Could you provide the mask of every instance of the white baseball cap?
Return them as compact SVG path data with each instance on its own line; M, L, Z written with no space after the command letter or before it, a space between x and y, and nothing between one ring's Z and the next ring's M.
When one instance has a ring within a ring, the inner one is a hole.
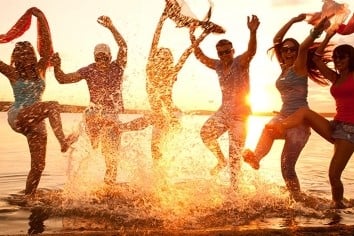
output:
M97 55L99 53L103 53L109 57L111 56L110 48L107 44L101 43L102 44L97 44L94 49L94 55Z

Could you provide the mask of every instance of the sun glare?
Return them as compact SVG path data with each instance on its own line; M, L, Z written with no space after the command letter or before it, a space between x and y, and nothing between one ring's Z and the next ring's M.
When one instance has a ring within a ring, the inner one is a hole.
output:
M247 137L245 146L246 148L250 148L253 150L256 146L259 138L264 127L264 124L272 117L270 116L250 116L249 120L248 118L247 133Z
M256 112L268 112L272 111L273 106L274 102L272 100L269 93L266 92L264 88L260 88L258 89L256 88L251 92L249 97L248 99L253 111Z

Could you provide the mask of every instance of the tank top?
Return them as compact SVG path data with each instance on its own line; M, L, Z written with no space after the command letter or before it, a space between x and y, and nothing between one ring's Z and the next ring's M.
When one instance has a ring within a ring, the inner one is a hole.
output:
M340 84L336 85L335 83L331 85L330 91L332 96L334 97L336 105L336 114L334 118L336 120L349 123L354 124L354 110L353 106L354 102L354 79L353 72L347 79Z
M307 94L308 96L308 78L305 76L298 76L291 67L288 72L285 76L280 76L276 81L276 87L280 93L282 102L282 106L280 112L283 115L287 116L293 113L301 107L308 107Z

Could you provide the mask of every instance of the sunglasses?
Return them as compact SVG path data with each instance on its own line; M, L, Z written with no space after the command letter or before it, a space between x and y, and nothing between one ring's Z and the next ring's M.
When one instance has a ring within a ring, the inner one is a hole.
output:
M111 59L109 57L102 55L97 55L96 57L95 55L95 59L96 63L98 61L108 61Z
M222 50L224 51L219 51L217 52L218 56L220 56L227 55L231 53L233 49L231 48L232 49Z
M297 50L299 49L295 46L291 47L283 46L283 48L282 46L280 50L283 54L284 53L290 52L291 53L299 51Z

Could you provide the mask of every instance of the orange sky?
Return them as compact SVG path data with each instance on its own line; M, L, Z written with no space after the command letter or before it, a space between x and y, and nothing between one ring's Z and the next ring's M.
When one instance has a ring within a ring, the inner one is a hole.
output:
M93 47L98 43L104 42L111 45L113 56L117 51L117 47L110 32L95 21L99 15L106 15L110 16L117 29L122 33L128 44L128 65L125 75L123 94L126 108L148 108L145 86L145 69L146 59L157 22L164 6L164 0L69 0L1 0L0 5L2 12L0 16L0 34L6 33L17 20L29 7L34 6L39 8L46 14L52 33L55 51L59 52L62 58L62 67L65 72L72 72L93 62ZM279 94L275 88L274 84L279 71L279 66L275 59L271 60L266 51L272 44L272 38L279 28L292 17L302 13L320 11L322 4L322 0L250 0L246 1L230 0L213 0L213 6L212 21L222 25L227 31L225 35L210 35L201 44L202 49L211 57L216 57L215 43L222 38L229 38L233 43L237 54L241 53L246 49L249 37L249 32L247 26L247 16L253 14L259 17L261 24L258 31L258 49L250 67L251 81L251 102L254 111L266 111L279 110L281 103ZM192 56L187 61L180 74L174 89L174 99L177 105L185 110L194 109L216 109L220 104L220 90L215 72L206 68ZM84 105L88 104L88 93L86 84L82 82L75 84L59 85L53 77L53 69L47 72L47 87L43 100L57 100L61 103ZM172 48L176 60L189 43L189 38L187 29L175 28L173 24L169 24L162 30L161 45ZM334 106L328 87L322 87L310 83L309 98L310 106L321 112L333 112ZM294 25L287 36L293 37L300 41L306 36L312 27L305 22ZM197 17L202 18L208 9L209 5L208 0L186 0ZM13 101L11 86L4 76L0 74L0 101ZM0 44L0 59L8 63L14 43ZM31 29L14 42L21 40L28 40L35 44L36 38L36 26L32 24ZM334 40L340 43L344 42L354 44L354 35L348 36L335 36ZM349 4L350 9L354 9L354 4L348 0L340 2Z

